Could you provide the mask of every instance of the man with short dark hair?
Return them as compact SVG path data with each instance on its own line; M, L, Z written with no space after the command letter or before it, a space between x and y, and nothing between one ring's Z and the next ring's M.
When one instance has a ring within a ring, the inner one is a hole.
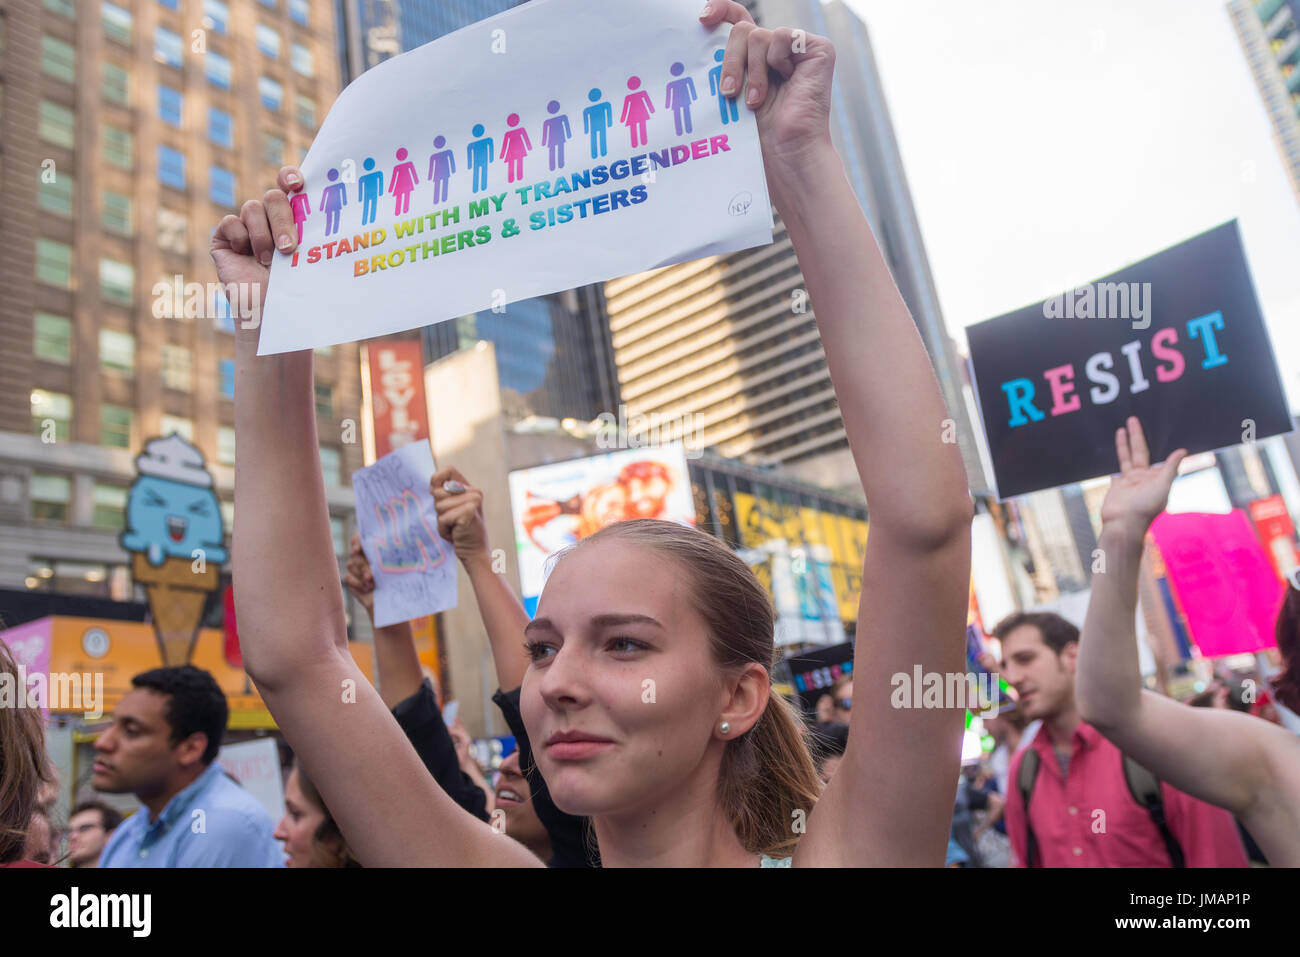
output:
M98 800L89 800L78 803L70 813L68 831L68 866L75 868L97 868L101 853L108 839L123 820L121 813L105 802Z
M273 836L274 823L256 800L233 781L216 760L229 714L224 694L209 673L189 665L150 670L133 678L133 688L116 706L112 725L96 739L93 787L106 793L133 793L145 807L123 823L107 842L100 857L100 867L283 867L283 852Z
M1008 834L1020 866L1049 867L1167 867L1184 865L1190 867L1246 867L1247 861L1231 815L1147 776L1155 812L1139 804L1130 782L1145 780L1126 769L1122 752L1079 716L1074 687L1080 630L1060 616L1049 613L1016 613L999 623L993 633L1002 644L1002 676L1018 693L1020 710L1028 720L1041 719L1043 725L1031 744L1014 755L1008 777L1005 814ZM1036 770L1028 781L1020 773L1027 759ZM1030 794L1028 813L1021 793L1027 786Z

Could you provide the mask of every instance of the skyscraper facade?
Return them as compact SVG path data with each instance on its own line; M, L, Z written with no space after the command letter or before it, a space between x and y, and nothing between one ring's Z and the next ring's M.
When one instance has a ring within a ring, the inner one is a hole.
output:
M6 212L0 254L4 293L0 308L5 347L0 353L0 587L129 599L133 592L127 554L118 543L135 458L149 438L177 432L201 450L213 476L228 533L233 513L234 417L234 324L209 255L210 232L222 216L273 185L279 165L300 160L339 88L330 0L32 0L0 9L0 77L5 105L0 120L0 204ZM361 462L360 446L344 440L346 422L359 417L360 387L356 345L319 350L316 391L321 447L337 547L341 551L353 507L344 480Z
M772 244L610 281L605 286L620 389L630 417L639 414L692 422L696 431L687 441L729 457L745 457L764 464L780 463L801 479L836 488L857 488L856 475L805 286L788 236L778 217ZM929 352L953 422L952 434L961 447L972 489L987 487L963 397L959 360L947 336L865 26L840 1L824 5L814 0L754 0L746 4L761 25L791 25L829 37L838 49L831 122L832 135L851 182Z
M1228 5L1229 12L1265 106L1280 154L1295 196L1300 202L1300 0L1233 0Z

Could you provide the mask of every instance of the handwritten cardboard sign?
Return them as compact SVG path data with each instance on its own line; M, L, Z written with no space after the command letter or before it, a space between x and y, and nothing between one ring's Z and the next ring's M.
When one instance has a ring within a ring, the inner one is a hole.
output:
M438 534L435 504L428 486L436 467L428 443L422 440L402 447L353 475L360 538L375 581L374 624L380 628L455 607L457 600L457 582L453 548Z
M258 352L268 354L371 338L598 281L771 242L772 217L753 112L719 93L722 55L730 27L702 28L698 0L595 4L584 0L536 0L377 65L348 86L335 103L301 166L306 186L291 199L302 246L292 257L275 257Z

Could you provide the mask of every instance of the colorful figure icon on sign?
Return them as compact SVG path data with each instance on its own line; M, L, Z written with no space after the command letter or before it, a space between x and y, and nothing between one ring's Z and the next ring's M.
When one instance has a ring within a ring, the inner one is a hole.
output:
M654 109L652 101L648 93L641 88L640 78L632 75L626 83L630 92L625 98L620 120L629 128L631 136L631 147L635 148L648 144L646 129L647 122Z
M492 138L484 136L485 129L481 123L473 125L472 135L476 138L467 145L467 162L472 171L472 192L477 193L487 189L488 167L493 160L494 145Z
M738 107L736 99L722 94L721 85L722 62L725 50L719 48L714 55L714 60L718 65L712 68L708 73L710 90L711 95L715 95L718 99L721 116L721 120L724 125L730 122L738 122Z
M428 178L433 184L433 201L435 205L446 202L448 197L448 184L450 176L455 172L454 151L450 149L445 149L446 141L445 136L437 135L433 142L435 151L430 158Z
M548 147L549 170L553 171L564 166L564 144L572 135L567 115L557 113L560 105L558 101L551 100L547 106L547 112L552 115L543 123L541 145Z
M399 162L392 171L388 192L395 196L394 216L409 213L410 194L419 181L414 164L407 159L408 151L404 148L399 148L396 153L396 158Z
M583 110L584 132L590 134L590 143L591 155L593 159L605 156L607 151L607 130L613 123L611 103L601 101L602 93L599 88L592 88L587 95L592 105Z
M673 110L676 134L680 136L686 133L691 133L693 128L690 113L690 105L697 97L693 81L690 77L684 77L684 63L674 62L670 69L671 76L677 78L667 83L665 107Z
M377 217L377 206L379 197L383 192L383 172L375 169L376 161L372 158L368 158L364 161L363 166L367 173L358 179L359 199L363 207L362 222L363 226L369 225Z

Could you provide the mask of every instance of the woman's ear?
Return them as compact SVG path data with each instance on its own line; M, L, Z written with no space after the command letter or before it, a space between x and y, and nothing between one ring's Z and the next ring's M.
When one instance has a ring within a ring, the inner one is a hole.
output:
M760 664L751 662L744 667L740 674L729 682L730 695L719 718L715 734L724 739L731 740L743 734L755 725L765 710L771 690L770 677L767 670ZM720 730L723 724L727 725L727 731Z

